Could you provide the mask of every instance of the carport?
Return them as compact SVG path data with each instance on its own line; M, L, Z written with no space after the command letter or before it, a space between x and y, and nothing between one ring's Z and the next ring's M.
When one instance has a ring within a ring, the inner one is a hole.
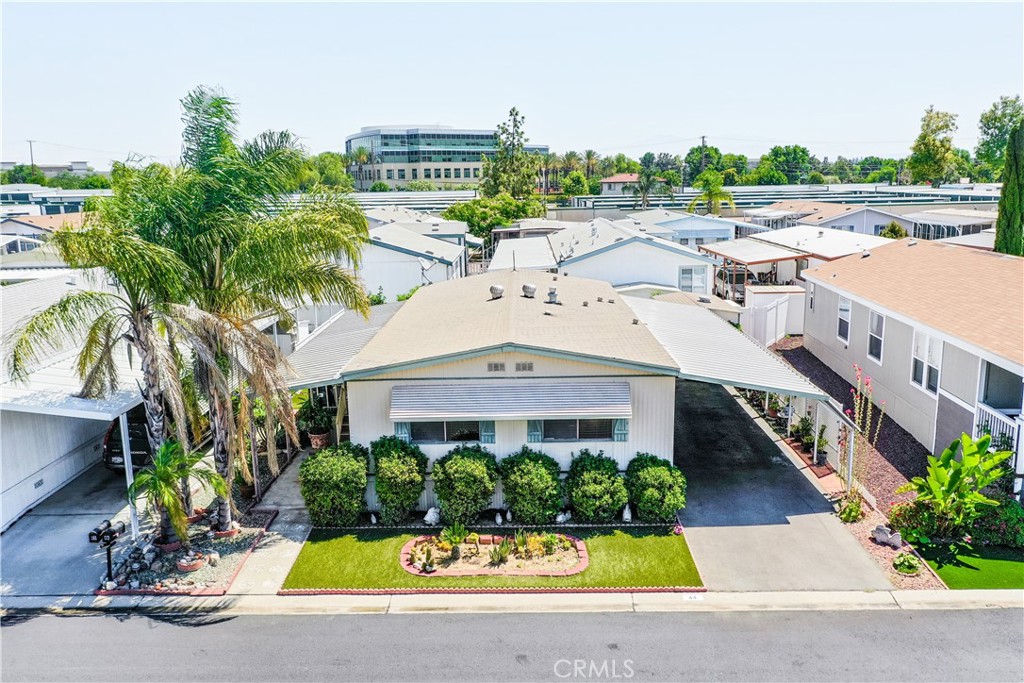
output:
M0 409L4 416L5 443L2 452L4 458L16 458L37 452L39 458L47 457L41 435L31 433L32 416L94 421L104 425L119 419L123 453L130 453L127 413L143 401L136 383L142 375L128 363L127 355L122 352L116 360L122 388L103 398L94 399L80 397L81 382L76 369L77 354L66 355L33 371L24 382L5 382L0 388ZM5 527L82 472L64 465L66 481L41 496L31 488L5 482L3 519ZM129 500L132 540L138 539L139 529L138 517L134 500ZM132 467L125 467L125 482L128 487L133 483ZM60 422L70 430L75 423ZM44 465L49 472L51 462Z
M800 253L752 238L742 238L700 246L699 250L721 258L725 263L721 266L715 265L714 281L717 285L719 269L727 272L726 282L730 299L737 300L736 283L737 270L749 270L772 284L779 284L796 277L796 267L793 268L792 277L779 277L779 264L806 258L806 254ZM768 270L757 270L756 266L769 266Z

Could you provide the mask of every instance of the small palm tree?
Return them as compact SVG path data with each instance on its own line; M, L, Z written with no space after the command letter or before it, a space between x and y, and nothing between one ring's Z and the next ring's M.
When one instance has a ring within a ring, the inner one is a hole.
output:
M179 539L186 548L190 543L187 528L187 512L179 484L183 480L195 480L204 488L210 487L217 495L223 497L228 496L228 488L224 479L212 469L201 465L204 456L199 453L187 453L173 438L163 442L155 453L150 464L135 475L134 483L128 489L129 500L135 500L141 495L146 495L148 507L159 519L162 543L173 543Z
M625 189L631 189L635 200L633 208L648 209L650 202L650 197L654 195L671 195L671 190L661 179L656 176L656 170L652 167L650 168L641 168L636 182L627 185Z
M589 149L584 151L583 160L586 178L590 179L597 171L600 163L600 155L595 150Z
M360 146L354 150L349 156L351 162L358 167L358 188L365 189L363 170L364 165L369 164L373 158L371 152L367 147Z
M579 154L575 151L570 150L564 153L561 160L561 168L565 175L581 168L582 164L582 160Z
M693 185L702 191L688 204L687 210L691 212L699 205L703 205L709 214L720 214L722 205L731 205L735 206L733 196L730 192L723 189L724 183L724 177L722 173L709 169L698 175L694 180Z

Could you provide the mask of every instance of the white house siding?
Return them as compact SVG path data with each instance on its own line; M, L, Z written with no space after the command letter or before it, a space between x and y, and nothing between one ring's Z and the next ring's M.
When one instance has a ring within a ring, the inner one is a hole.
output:
M449 266L434 262L430 268L424 271L419 257L374 245L369 243L363 250L363 259L358 272L368 292L376 293L381 287L389 302L395 301L398 294L404 294L413 288L424 284L441 282L461 276L459 265Z
M974 406L978 397L980 360L977 356L950 343L944 343L940 373L940 389L970 406Z
M672 251L641 242L635 242L620 247L591 255L578 261L561 266L560 271L571 276L604 280L615 286L639 283L647 283L678 288L680 279L679 268L684 267L706 266L705 293L711 293L713 266L702 259L689 257L684 253Z
M4 437L0 441L0 472L2 476L2 514L0 529L4 530L22 514L74 478L100 458L102 439L108 424L101 421L59 417L12 411L0 411L0 428Z
M805 304L804 346L814 355L852 385L856 382L854 364L859 365L872 380L875 404L885 400L887 414L930 450L934 447L937 397L918 388L910 383L912 358L913 328L887 316L885 321L882 363L867 356L869 308L854 301L852 305L850 339L846 344L837 335L839 294L821 285L815 284L814 311L809 310L810 296Z
M624 468L637 452L649 452L671 459L673 450L675 379L667 376L647 375L595 364L562 360L522 353L497 353L466 360L395 373L371 379L348 382L351 434L352 441L366 445L382 435L394 434L394 424L389 418L391 390L393 386L415 382L454 384L479 383L485 381L550 382L554 379L571 377L574 382L626 381L630 384L633 416L629 422L629 437L627 441L567 442L538 442L529 445L555 458L563 469L567 468L574 453L586 447L593 451L602 450ZM497 421L495 425L495 443L484 445L500 459L527 445L527 421ZM446 454L455 444L424 444L420 446L432 461ZM534 362L533 373L514 373L516 360ZM504 360L507 370L503 373L487 373L487 363Z
M879 225L884 227L894 220L900 224L908 233L912 233L913 221L900 217L896 217L871 209L857 212L849 216L841 216L830 220L819 222L806 219L800 222L837 229L846 230L868 235L878 235L874 226Z

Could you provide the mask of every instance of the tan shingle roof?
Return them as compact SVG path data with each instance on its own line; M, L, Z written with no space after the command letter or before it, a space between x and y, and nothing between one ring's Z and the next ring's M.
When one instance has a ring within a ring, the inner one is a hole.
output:
M553 275L531 271L498 271L436 284L420 289L392 319L346 367L346 374L439 358L507 345L535 348L581 356L664 368L674 375L676 366L661 344L643 325L632 325L634 313L607 282ZM548 289L556 286L561 305L546 304ZM524 298L521 287L528 282L537 286L535 298ZM500 299L492 299L489 290L491 285L502 285L505 293Z
M78 227L82 226L84 214L80 212L59 214L39 216L23 216L4 218L4 222L11 221L33 226L48 231L55 231L66 224Z
M1015 363L1024 365L1024 258L1011 256L932 241L904 239L872 249L869 257L854 255L803 271L804 278L844 291Z

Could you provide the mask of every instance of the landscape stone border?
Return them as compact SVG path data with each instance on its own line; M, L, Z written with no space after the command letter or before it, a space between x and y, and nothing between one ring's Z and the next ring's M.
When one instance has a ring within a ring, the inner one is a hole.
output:
M262 541L266 533L278 515L280 510L273 508L261 508L261 512L267 512L270 516L266 523L242 558L226 585L222 588L210 587L197 588L190 591L143 589L133 589L129 588L112 590L94 589L93 594L99 596L161 596L184 597L216 597L226 595L251 555Z
M430 573L424 573L413 566L409 561L410 553L417 543L438 537L431 535L422 535L409 540L402 548L399 559L402 568L407 572L413 575L428 578L435 576L463 577L470 576L519 576L562 577L574 575L580 573L589 566L589 555L583 540L568 534L559 534L572 541L578 554L578 563L571 568L559 571L531 571L523 569L477 568L471 570L445 569L439 568ZM501 543L503 539L512 537L496 535L480 535L480 545L496 545Z
M403 595L426 594L505 594L526 593L530 594L563 593L578 593L585 594L608 593L616 594L627 593L707 593L707 588L703 586L590 587L509 587L445 587L361 589L280 589L276 594L280 596L355 595Z

